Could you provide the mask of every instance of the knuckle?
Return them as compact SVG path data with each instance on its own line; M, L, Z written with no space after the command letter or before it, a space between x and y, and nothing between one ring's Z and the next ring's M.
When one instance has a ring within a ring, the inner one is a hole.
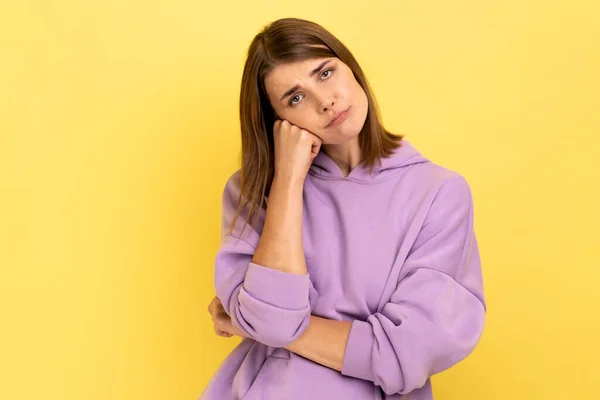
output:
M304 130L301 130L300 133L301 138L305 140L306 140L310 139L310 135L311 136L308 131Z

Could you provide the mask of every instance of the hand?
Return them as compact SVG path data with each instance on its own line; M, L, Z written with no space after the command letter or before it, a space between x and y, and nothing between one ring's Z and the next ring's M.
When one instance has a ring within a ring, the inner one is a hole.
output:
M214 325L214 330L217 335L223 337L230 337L234 335L242 337L247 337L241 330L233 325L229 316L226 312L219 298L216 295L211 302L208 307L208 311L212 318Z
M275 175L280 177L285 180L300 181L304 181L313 160L319 152L323 141L318 137L310 132L292 124L286 120L277 120L274 124L273 130L275 153Z

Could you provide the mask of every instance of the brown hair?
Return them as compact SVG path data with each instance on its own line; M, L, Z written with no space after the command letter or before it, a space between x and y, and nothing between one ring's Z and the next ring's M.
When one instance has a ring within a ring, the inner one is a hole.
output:
M268 24L254 38L249 47L243 72L239 106L242 141L241 168L241 187L237 211L230 228L230 234L244 208L249 205L248 221L250 225L259 211L258 206L266 208L264 201L270 190L274 173L273 126L277 118L267 96L264 81L267 76L277 65L315 58L337 57L351 69L356 79L365 92L368 100L368 109L366 121L360 133L359 142L365 164L371 173L376 162L391 155L401 144L403 136L390 133L382 125L377 104L363 71L350 51L342 42L321 26L310 21L294 18L283 18Z

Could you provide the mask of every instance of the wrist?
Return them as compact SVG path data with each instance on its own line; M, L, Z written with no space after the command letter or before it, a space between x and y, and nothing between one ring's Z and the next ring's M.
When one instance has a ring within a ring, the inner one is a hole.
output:
M299 191L302 192L304 184L305 177L301 178L283 174L275 172L273 180L271 187L271 190L281 190L287 193L291 193Z

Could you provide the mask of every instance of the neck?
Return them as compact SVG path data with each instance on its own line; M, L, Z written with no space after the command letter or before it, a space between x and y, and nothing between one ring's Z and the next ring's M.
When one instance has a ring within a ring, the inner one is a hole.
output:
M350 173L362 160L362 152L359 145L358 137L354 137L351 141L337 145L330 144L326 145L322 145L322 151L337 164L344 176L347 177Z

